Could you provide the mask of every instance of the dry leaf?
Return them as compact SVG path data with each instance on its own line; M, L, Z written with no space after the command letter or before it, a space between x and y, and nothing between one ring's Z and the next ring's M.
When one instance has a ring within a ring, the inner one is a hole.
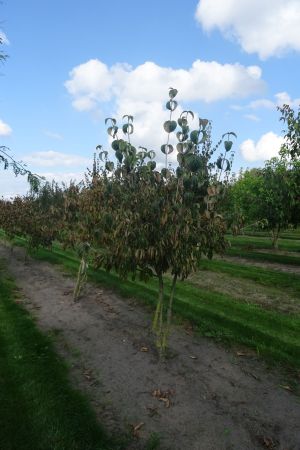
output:
M140 351L143 352L148 352L149 351L147 347L141 347Z
M280 385L280 387L291 392L294 390L290 387L292 386L286 385Z
M139 431L142 427L145 424L142 422L138 423L140 424L134 425L132 423L131 427L132 425L132 432L134 437L139 437Z
M197 357L192 355L190 355L190 358L193 359L197 359Z

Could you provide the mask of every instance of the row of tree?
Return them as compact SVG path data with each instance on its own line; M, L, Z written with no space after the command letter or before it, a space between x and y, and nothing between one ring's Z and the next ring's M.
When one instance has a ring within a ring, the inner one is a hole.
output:
M131 138L134 128L132 116L124 116L121 129L114 118L105 119L111 139L112 157L98 145L93 166L86 174L85 181L78 185L59 186L55 183L42 183L29 195L16 198L12 201L0 200L0 226L10 238L21 236L26 238L29 248L50 247L53 241L58 241L65 247L75 249L81 258L74 295L77 299L85 279L88 264L108 270L113 270L123 278L139 276L143 281L155 276L158 281L158 299L152 328L157 336L157 346L162 354L165 350L171 325L172 307L177 280L186 278L196 268L202 255L211 258L214 252L223 253L227 246L225 234L231 226L232 232L239 233L246 225L259 224L271 231L274 247L281 231L291 224L296 225L299 219L300 175L298 138L299 134L299 117L289 108L282 108L282 117L287 123L286 139L279 158L275 158L267 162L264 168L248 170L229 180L232 161L232 132L225 134L214 148L211 139L211 125L206 119L199 119L199 127L195 130L190 130L189 120L194 118L192 111L184 111L177 120L173 120L173 114L177 106L176 97L177 91L171 87L166 107L170 112L170 118L163 125L167 134L166 143L160 147L166 158L166 165L161 171L157 170L155 152L142 147L138 149L131 144ZM169 142L170 134L176 131L178 168L171 170L168 166L168 155L175 149ZM165 294L164 274L172 276L172 286L168 299ZM223 142L223 153L215 157L216 151Z
M155 276L158 281L158 300L152 327L157 336L157 346L162 354L165 350L170 330L173 300L177 280L186 278L190 272L196 269L200 259L204 255L210 258L214 252L222 253L227 245L225 237L226 228L224 219L219 212L232 162L232 133L226 133L214 149L211 140L211 126L207 120L199 118L199 127L195 130L190 130L189 119L195 117L191 111L183 111L177 121L172 119L176 106L177 89L170 89L166 107L170 112L170 118L162 125L167 133L166 143L160 148L166 158L166 166L160 171L156 170L155 152L142 147L136 148L130 143L134 128L132 116L123 116L124 123L119 130L115 119L107 118L108 132L112 139L112 157L99 146L93 167L86 175L84 183L67 187L46 183L39 188L38 193L8 201L0 201L0 226L11 237L24 236L31 247L48 246L55 240L78 251L81 260L75 292L77 298L86 275L87 264L114 271L123 278L139 276L143 281ZM178 168L172 171L168 166L168 155L175 149L169 142L169 137L177 129ZM164 276L167 272L172 278L172 287L168 299L165 293ZM215 153L224 141L224 151L216 158Z

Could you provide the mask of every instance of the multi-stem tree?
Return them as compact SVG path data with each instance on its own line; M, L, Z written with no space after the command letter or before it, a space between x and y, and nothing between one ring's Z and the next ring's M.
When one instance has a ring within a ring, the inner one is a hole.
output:
M161 146L161 150L166 156L166 167L160 172L156 170L155 153L144 148L138 150L130 143L130 136L133 131L133 116L126 116L126 122L121 129L128 140L119 138L117 125L115 119L106 119L109 124L108 132L113 138L112 145L117 163L108 159L108 152L101 151L100 156L104 163L103 171L96 176L93 172L91 187L85 194L91 198L85 202L85 222L95 227L95 232L91 234L91 246L93 247L95 264L109 270L113 269L123 277L139 275L142 279L155 275L158 279L159 291L157 306L152 327L157 334L157 341L160 351L164 352L170 330L172 307L176 283L179 278L184 279L196 268L202 255L211 257L214 251L221 252L226 246L224 221L216 210L217 201L222 192L223 174L231 169L231 162L226 153L231 152L232 142L229 137L235 133L226 133L225 151L214 164L211 160L215 150L207 142L209 135L209 121L199 118L199 129L190 131L188 119L194 115L191 111L184 111L177 121L172 120L172 114L178 104L174 99L177 93L176 89L170 89L170 98L166 105L170 112L170 119L164 123L164 128L168 135L167 143ZM169 169L167 157L173 150L173 146L169 144L169 134L174 132L178 125L181 129L177 133L178 168L174 171ZM166 306L164 276L168 272L172 277L172 286L170 296Z

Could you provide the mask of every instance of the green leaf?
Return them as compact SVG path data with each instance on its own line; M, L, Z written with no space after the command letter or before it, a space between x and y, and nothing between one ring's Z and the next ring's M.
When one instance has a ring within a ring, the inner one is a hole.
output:
M237 137L236 133L232 132L226 132L228 133L224 133L222 136L222 140L225 136L228 136L229 138L230 135L235 137L236 139Z
M115 138L116 135L118 131L118 127L116 126L112 126L107 129L108 134L114 138Z
M169 95L170 99L171 99L175 98L178 92L178 90L171 87L170 89L169 87Z
M113 171L114 167L114 163L111 161L107 161L105 165L106 170L111 171Z
M174 111L177 107L178 103L174 100L171 100L166 103L166 108L171 111Z
M133 122L133 116L131 115L123 115L122 119L127 118L128 119L128 123Z
M203 129L205 129L209 122L208 119L203 119L199 118L199 127Z
M177 131L176 136L179 142L183 142L187 140L188 138L188 134L182 132L178 132Z
M194 119L194 115L193 111L189 110L190 111L185 110L181 113L180 117L183 117L181 116L186 115L185 119L187 123L187 119L190 114L193 120Z
M122 130L124 134L128 134L128 135L133 133L134 128L132 124L131 123L127 123L122 126Z
M176 121L173 121L169 120L165 122L163 126L166 132L169 133L173 132L176 129L177 125Z
M128 143L122 139L120 139L119 142L119 147L120 151L126 151L128 146Z
M184 148L185 148L183 143L177 143L176 148L179 153L183 153L184 152Z
M183 163L183 154L182 153L178 153L177 156L177 160L180 165Z
M102 149L102 145L97 145L96 148L97 151L100 151Z
M111 145L112 149L116 151L119 150L119 140L115 140L113 141L112 141Z
M156 153L152 150L150 150L147 154L148 158L150 159L154 159L156 155Z
M219 169L221 170L222 169L223 159L221 156L217 159L216 164L218 168Z
M119 150L117 150L115 154L116 156L116 157L120 163L122 163L123 157L123 153Z
M165 144L161 146L161 151L165 154L167 155L173 152L174 149L172 145L168 144Z
M230 151L232 147L233 143L232 141L224 141L224 145L226 152Z
M186 118L184 117L179 116L181 117L177 120L178 124L180 127L187 126L188 122Z
M112 118L108 117L110 118L106 118L105 121L105 126L109 120L110 121L111 121L112 126L115 126L117 122L116 123L116 119Z
M99 158L103 163L103 156L106 161L108 154L108 153L107 151L102 151L101 153L100 151Z
M199 131L197 130L195 130L190 133L190 140L194 143L192 144L198 145L199 141L198 143L199 135Z
M152 172L156 167L156 162L154 161L149 161L147 164L147 165L150 169Z
M188 156L186 159L186 165L188 169L192 172L197 172L202 166L202 159L197 155L188 155Z

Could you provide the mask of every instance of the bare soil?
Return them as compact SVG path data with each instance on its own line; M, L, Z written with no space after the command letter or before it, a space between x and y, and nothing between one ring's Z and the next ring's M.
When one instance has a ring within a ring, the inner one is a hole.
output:
M150 330L151 314L145 307L133 299L123 299L112 292L93 285L88 285L78 303L72 301L73 279L47 263L29 259L25 264L23 249L15 249L12 255L8 247L0 245L0 258L7 259L7 267L22 292L22 301L34 316L41 330L54 336L58 352L70 363L73 383L89 396L101 423L114 433L131 430L137 437L127 450L146 449L146 440L156 432L161 438L161 449L180 450L254 450L259 449L300 450L300 399L293 391L284 373L269 367L250 352L240 349L230 350L212 341L179 328L174 329L170 342L170 355L166 361L159 362Z

